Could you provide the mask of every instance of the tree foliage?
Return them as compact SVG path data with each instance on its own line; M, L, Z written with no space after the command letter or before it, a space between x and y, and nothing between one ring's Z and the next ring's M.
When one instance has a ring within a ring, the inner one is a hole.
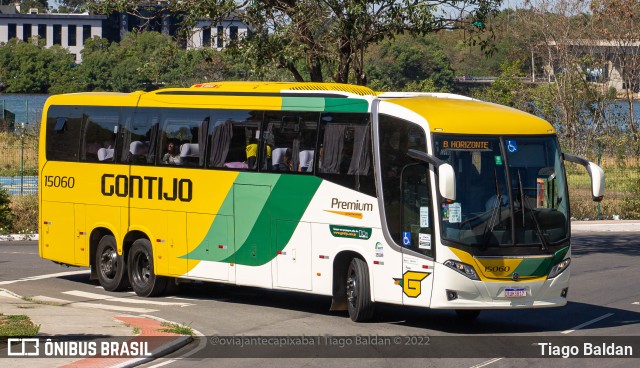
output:
M254 68L285 68L298 81L307 80L320 82L330 79L336 82L366 84L365 54L370 46L386 39L392 39L399 34L423 35L445 29L464 28L475 35L484 30L487 17L495 12L503 0L464 0L460 1L432 0L419 1L411 0L311 0L246 0L242 3L231 0L169 0L169 8L184 13L185 25L189 26L202 17L221 19L233 12L253 28L253 35L238 43L239 50ZM117 10L135 13L145 1L97 0L88 2L91 8L104 12Z

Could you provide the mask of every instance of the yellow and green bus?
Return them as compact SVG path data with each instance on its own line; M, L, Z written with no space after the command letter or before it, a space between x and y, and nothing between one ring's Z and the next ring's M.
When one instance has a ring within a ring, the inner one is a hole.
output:
M371 319L376 302L456 310L462 317L475 318L482 309L552 307L566 305L570 263L570 214L564 160L583 164L591 175L594 200L603 198L605 174L594 163L561 152L552 124L521 111L452 94L422 93L377 93L365 87L339 84L258 82L217 82L150 92L118 93L81 93L50 96L44 108L40 141L40 257L62 264L89 268L107 292L132 288L140 297L161 296L169 284L188 279L303 292L332 296L332 310L347 310L353 321Z

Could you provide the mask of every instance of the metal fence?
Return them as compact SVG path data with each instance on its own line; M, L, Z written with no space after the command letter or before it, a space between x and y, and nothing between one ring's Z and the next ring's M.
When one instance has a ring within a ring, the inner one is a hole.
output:
M2 149L4 152L0 159L0 186L13 195L33 194L37 193L38 187L38 151L37 142L35 137L11 137L12 142Z

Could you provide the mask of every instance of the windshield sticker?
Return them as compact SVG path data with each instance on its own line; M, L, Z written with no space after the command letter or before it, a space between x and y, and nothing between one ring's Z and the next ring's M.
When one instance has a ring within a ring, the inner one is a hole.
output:
M501 156L497 155L499 156L495 156L495 162L496 166L501 166L503 165L503 161Z
M452 223L460 223L462 218L461 203L453 203L451 204L450 204L448 209L449 211L449 222Z
M431 250L431 234L426 234L420 233L419 236L419 244L418 248L421 249Z
M429 227L429 207L424 206L420 206L420 227L424 228Z
M411 233L409 232L402 232L402 241L404 246L411 246Z
M443 204L442 207L442 215L443 221L449 221L449 215L448 206L447 204Z
M518 150L517 144L515 140L506 140L506 143L508 152L513 153L517 152Z
M442 140L442 149L445 150L475 151L488 151L492 150L491 146L489 141L475 141L453 140Z

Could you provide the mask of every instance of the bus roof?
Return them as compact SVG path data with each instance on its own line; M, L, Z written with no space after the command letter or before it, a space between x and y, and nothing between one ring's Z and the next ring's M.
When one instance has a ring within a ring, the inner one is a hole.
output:
M204 83L192 85L190 89L195 90L202 90L222 92L239 92L259 94L264 93L282 93L298 91L318 92L323 91L330 93L343 94L349 94L363 96L374 96L376 93L369 88L363 86L335 83L299 82L268 82L246 81L232 81L230 82L216 82Z
M546 121L533 115L519 110L504 106L472 99L448 98L441 96L419 96L407 98L395 98L383 99L383 101L401 106L418 114L427 120L430 130L437 133L482 134L552 134L556 132L553 126Z

